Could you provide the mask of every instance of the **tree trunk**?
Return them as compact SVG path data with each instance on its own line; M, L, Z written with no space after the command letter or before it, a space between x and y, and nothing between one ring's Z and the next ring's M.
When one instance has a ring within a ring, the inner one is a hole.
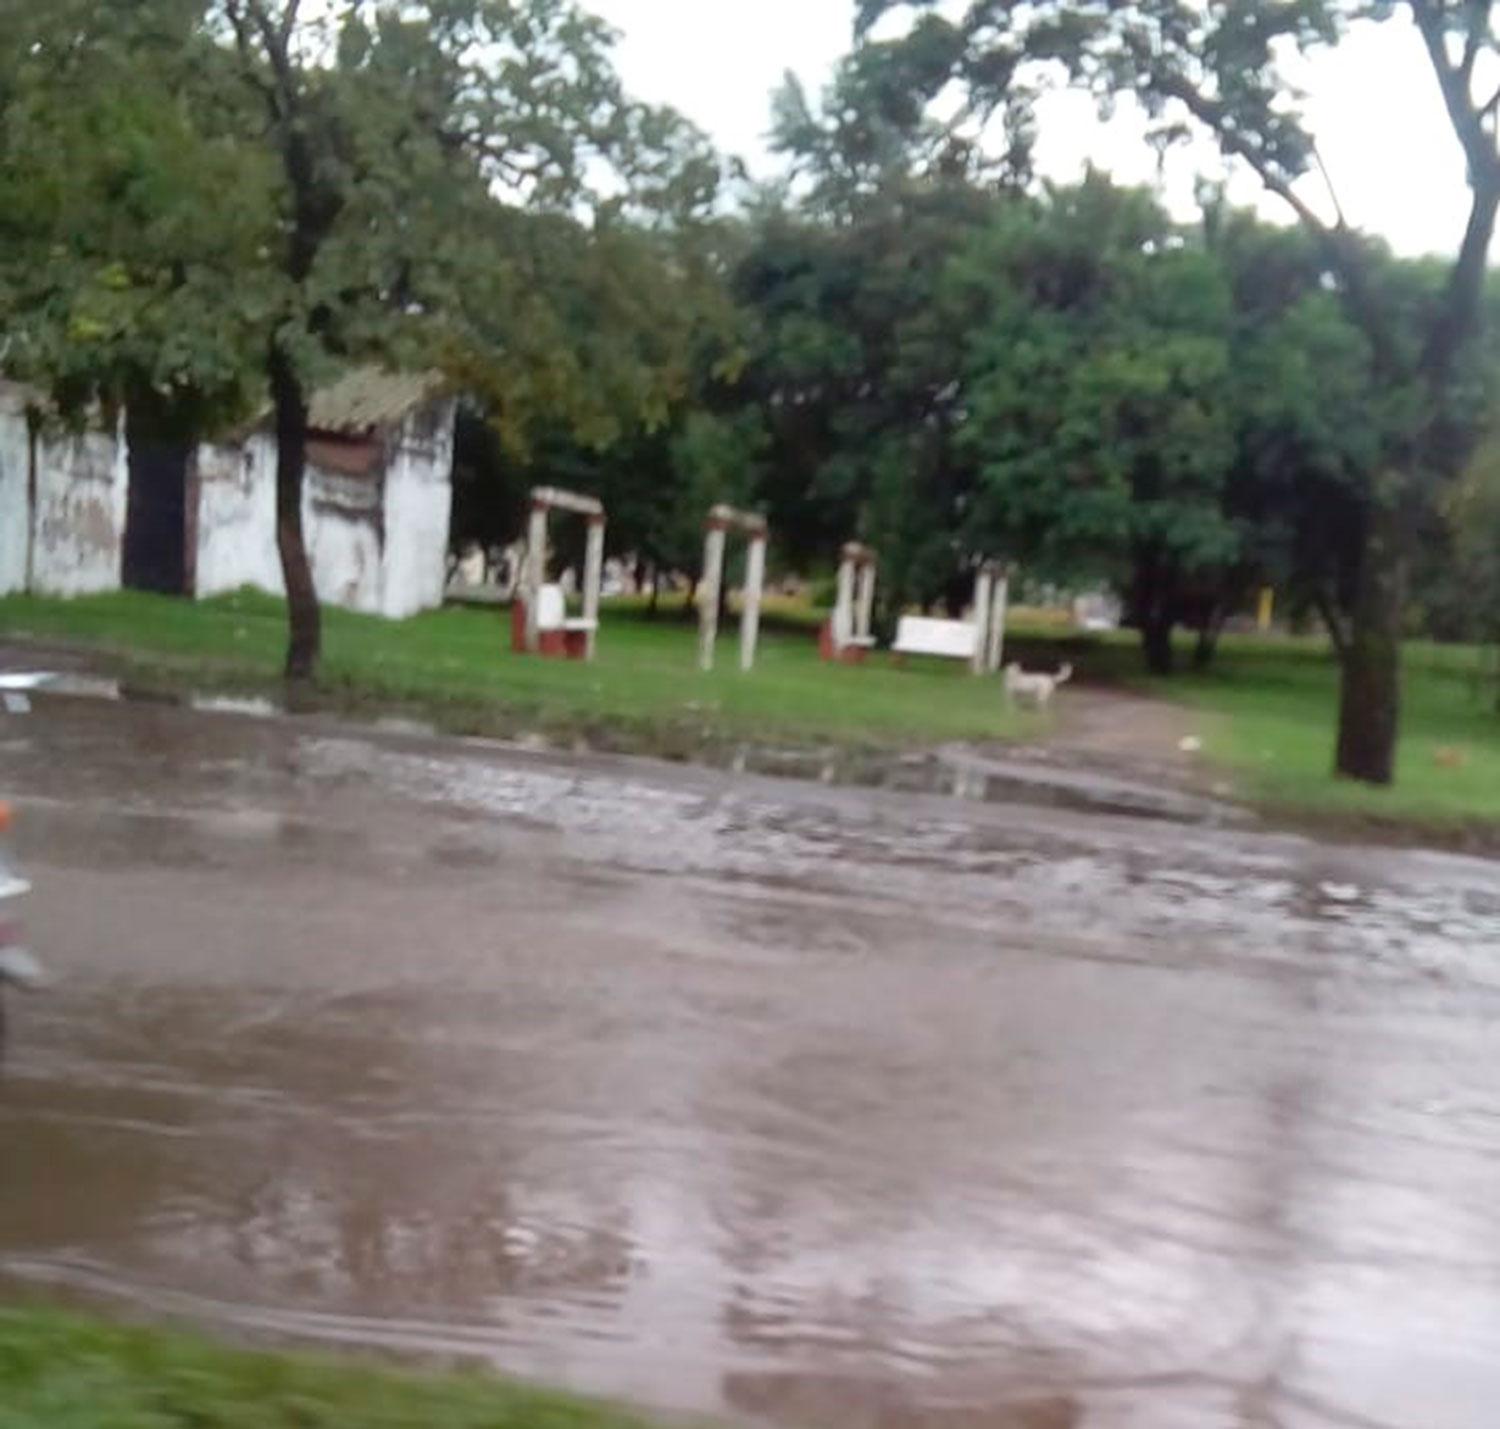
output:
M651 566L650 595L648 607L648 614L654 619L658 613L658 609L661 586L661 574L659 566ZM638 587L640 583L638 579Z
M1177 613L1175 579L1151 551L1137 552L1131 588L1130 609L1132 621L1141 634L1143 655L1148 672L1160 676L1172 675L1174 668L1174 655L1172 639Z
M1216 614L1200 625L1193 655L1193 665L1196 670L1203 671L1210 667L1216 654L1218 638L1222 627L1222 620Z
M1400 703L1400 639L1405 580L1405 535L1401 513L1396 504L1382 502L1372 511L1361 562L1347 647L1343 655L1338 735L1335 768L1338 775L1377 785L1393 783Z
M293 362L279 344L273 342L267 364L275 415L277 446L276 489L276 535L287 601L289 633L284 675L290 680L306 680L314 676L321 652L321 614L304 538L302 514L308 423L308 402Z
M1175 623L1170 614L1155 610L1141 615L1140 622L1143 654L1148 672L1160 676L1170 676L1175 668L1172 636Z

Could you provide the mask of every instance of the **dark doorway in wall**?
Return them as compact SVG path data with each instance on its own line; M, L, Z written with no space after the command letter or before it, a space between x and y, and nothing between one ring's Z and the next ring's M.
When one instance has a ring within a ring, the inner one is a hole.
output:
M129 471L126 524L123 557L123 583L128 588L180 595L189 592L188 531L188 479L191 448L173 429L170 415L148 397L130 403L126 416Z

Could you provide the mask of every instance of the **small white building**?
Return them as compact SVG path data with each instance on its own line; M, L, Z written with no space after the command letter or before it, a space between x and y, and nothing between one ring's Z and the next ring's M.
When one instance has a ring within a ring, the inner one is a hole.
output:
M44 435L27 421L28 391L13 384L0 384L0 590L67 596L128 586L204 597L249 585L280 595L283 587L275 534L275 438L267 420L224 440L188 449L130 445L123 416L110 428L63 436ZM442 604L451 511L451 482L456 404L432 376L357 370L315 395L312 400L303 511L305 537L320 599L353 610L399 618Z

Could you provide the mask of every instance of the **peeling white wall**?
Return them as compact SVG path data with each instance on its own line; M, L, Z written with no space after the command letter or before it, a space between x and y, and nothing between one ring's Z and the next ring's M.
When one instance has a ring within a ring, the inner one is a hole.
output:
M399 618L442 605L451 514L451 475L456 404L444 400L408 416L393 439L384 478L347 476L309 465L304 487L303 528L320 600L348 609ZM201 447L198 453L199 498L196 591L201 598L250 585L280 596L284 589L275 537L275 444L272 434L258 431L240 447Z
M122 413L113 430L44 437L38 441L36 456L36 504L33 514L32 589L35 593L67 596L114 590L120 588L128 483L128 464Z
M409 415L404 421L387 470L385 493L385 543L381 613L391 618L401 618L442 605L446 582L446 559L451 534L452 474L456 404L448 400Z
M304 534L320 601L365 613L380 613L382 580L381 484L377 476L354 477L331 473L309 464L304 489Z
M251 586L279 594L283 588L275 539L274 443L268 435L257 433L240 445L203 445L197 450L198 510L195 592L200 598Z
M15 389L0 385L0 595L24 590L26 583L26 564L29 529L28 491L29 439L23 396Z
M334 606L399 618L442 604L451 513L451 475L456 404L442 400L409 415L392 437L383 474L348 476L309 465L304 492L304 529L319 597ZM114 430L46 437L37 442L37 503L28 523L29 437L25 415L26 389L0 382L0 594L26 589L28 541L33 532L31 588L39 594L69 595L114 590L121 584L129 477L122 418ZM196 550L193 559L195 591L201 598L250 586L280 595L283 585L275 536L275 444L273 434L260 430L237 444L202 444L195 454Z

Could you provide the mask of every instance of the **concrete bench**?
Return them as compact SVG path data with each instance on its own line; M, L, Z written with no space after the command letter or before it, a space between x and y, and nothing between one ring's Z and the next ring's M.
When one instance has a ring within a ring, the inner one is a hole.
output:
M538 590L537 617L537 627L540 632L556 631L587 633L597 629L598 621L580 618L571 618L566 615L566 600L561 586L554 584L545 584Z
M971 623L955 620L915 616L900 616L892 653L898 655L923 655L968 660L973 659L977 646L977 627Z
M568 617L565 598L560 585L548 583L537 590L536 609L537 653L545 656L584 659L588 658L590 638L596 630L598 622L591 619ZM512 606L511 617L512 648L518 652L526 651L526 603L524 596L518 595Z

